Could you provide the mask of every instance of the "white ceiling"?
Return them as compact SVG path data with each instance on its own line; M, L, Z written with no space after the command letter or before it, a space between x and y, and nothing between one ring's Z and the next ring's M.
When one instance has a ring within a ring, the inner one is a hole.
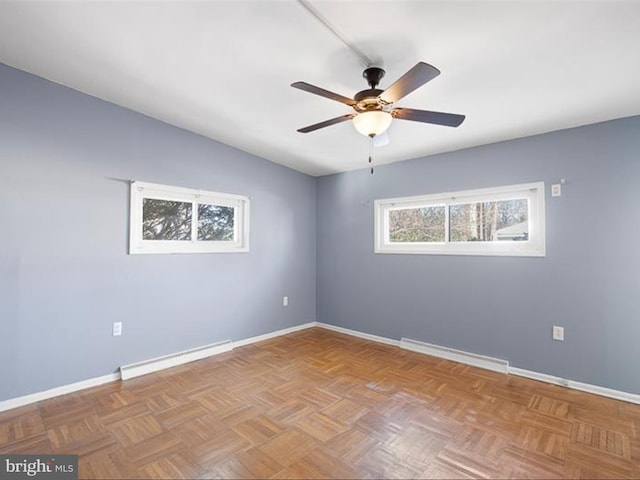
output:
M350 107L289 87L293 81L305 81L347 96L365 88L362 61L295 0L231 1L63 1L0 1L0 61L9 65L310 174L321 175L366 167L368 141L347 122L307 134L296 133L297 128L351 112ZM375 163L380 164L607 120L640 114L640 1L401 1L311 1L312 6L350 42L388 71L380 85L383 89L420 60L438 67L443 74L398 102L397 106L464 114L468 117L459 129L395 120L388 132L392 144L375 149Z

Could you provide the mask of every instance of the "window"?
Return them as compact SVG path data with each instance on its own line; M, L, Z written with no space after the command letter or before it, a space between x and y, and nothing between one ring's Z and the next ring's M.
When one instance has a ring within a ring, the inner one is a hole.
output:
M545 256L544 209L544 182L429 195L379 200L375 200L375 253L384 253L539 256Z
M130 254L165 253L247 252L249 248L249 197L139 182L132 182L131 188Z

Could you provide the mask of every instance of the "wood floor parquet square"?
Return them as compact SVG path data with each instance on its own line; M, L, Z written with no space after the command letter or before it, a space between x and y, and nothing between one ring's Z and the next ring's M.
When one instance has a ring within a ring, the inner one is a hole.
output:
M4 421L0 420L0 445L9 443L26 438L41 434L46 432L42 418L37 409L32 410L28 410L14 420L9 418Z
M154 415L162 425L168 430L187 421L195 419L208 414L208 410L203 407L200 403L194 400L191 400L184 403L160 412Z
M349 428L331 417L319 412L314 412L301 419L296 425L297 428L324 443L328 442L341 433L342 433Z
M51 444L54 449L58 449L75 444L79 444L97 435L108 433L102 424L100 418L96 415L92 415L84 418L79 418L72 422L55 426L47 429L47 435Z
M122 422L113 426L110 430L119 442L125 448L160 434L164 431L163 425L155 416L149 414L136 417L128 422Z
M568 443L568 436L547 430L541 426L525 426L521 431L516 443L520 445L527 451L545 455L550 462L557 461L563 462L566 458Z
M126 456L132 463L139 467L163 458L171 454L179 452L185 449L186 445L182 441L178 435L170 431L164 431L164 432L131 445L123 449Z
M114 452L99 452L79 458L79 478L103 479L126 478L141 478L134 464L124 457L124 452L120 451Z
M383 415L375 411L371 411L359 419L353 426L359 431L364 432L367 436L380 442L386 442L391 440L396 437L403 427L396 423L391 422Z
M193 459L183 452L179 452L149 463L137 469L138 478L148 479L149 478L175 479L191 479L203 477L205 472L195 467Z
M136 400L131 392L124 390L122 391L116 392L109 394L96 396L92 399L88 399L88 401L92 402L98 414L103 415L117 410L122 407L134 404Z
M312 436L294 429L289 429L270 439L259 447L262 452L272 458L280 464L286 467L296 462L314 449L319 447L322 444Z
M264 414L259 414L253 418L247 419L234 425L232 429L251 443L252 445L257 446L261 445L271 438L277 435L286 429L286 426L278 424Z
M314 409L321 409L329 406L337 402L341 397L333 394L324 387L311 387L298 392L297 397L299 400L306 403Z
M425 471L420 474L418 478L427 479L432 479L436 480L441 479L468 479L481 478L464 469L460 469L455 466L443 461L436 459L429 466ZM514 475L505 475L501 478L516 478Z
M172 432L179 436L182 441L190 448L198 447L203 443L216 440L218 437L222 437L223 432L229 430L229 427L213 416L204 416L183 423L173 428Z
M640 477L640 406L526 379L499 374L321 329L314 328L251 345L182 366L122 382L115 382L0 414L0 453L79 453L80 478L636 478Z
M285 467L277 462L274 458L257 448L252 449L233 454L222 460L210 469L208 473L208 478L229 478L233 479L242 478L270 478L282 471Z
M630 439L627 435L589 424L579 423L574 427L572 439L577 444L584 445L609 455L618 456L627 460L631 460L631 452Z
M128 422L137 417L140 416L152 414L153 412L145 402L135 402L108 412L102 415L95 413L100 416L101 423L107 427L119 424L119 423Z
M409 461L405 458L400 458L394 454L393 450L385 444L379 444L370 450L362 457L356 461L356 466L374 478L397 478L401 479L414 478L418 478L421 474L424 468L418 460Z
M310 451L309 453L282 471L276 474L274 478L338 478L343 479L360 478L361 474L358 470L335 456L332 451L324 447L320 447Z
M348 425L356 421L361 417L370 411L370 408L364 405L348 399L349 398L344 398L321 410L325 415L345 425Z
M528 406L531 409L539 413L560 418L567 418L569 411L569 403L558 399L536 394L532 396Z
M496 462L474 452L468 451L452 445L444 447L438 455L437 459L451 468L462 473L466 476L470 476L476 478L499 478L501 472L500 465Z
M52 452L53 450L46 433L42 433L10 442L0 444L0 454L40 454L44 452Z
M404 461L408 464L416 464L419 470L434 459L445 442L437 436L423 429L413 425L399 429L398 434L384 444L389 451L396 457Z

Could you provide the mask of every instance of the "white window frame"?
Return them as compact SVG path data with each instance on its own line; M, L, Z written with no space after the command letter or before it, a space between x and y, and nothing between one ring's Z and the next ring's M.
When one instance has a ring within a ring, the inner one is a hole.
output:
M479 255L516 256L531 256L538 257L545 256L545 182L530 183L479 189L406 197L374 200L374 232L375 236L374 249L375 253L398 254ZM522 241L470 242L452 242L448 241L449 231L449 206L464 203L485 202L526 198L528 202L528 240ZM435 206L445 206L445 242L390 242L389 237L389 212L396 209L402 209Z
M204 253L222 253L249 252L249 213L250 199L246 196L208 191L135 181L131 183L130 198L130 229L129 254ZM143 203L145 198L192 203L192 211L191 240L146 240L142 238L143 220ZM201 241L197 239L198 226L197 217L198 207L200 203L234 207L234 241Z

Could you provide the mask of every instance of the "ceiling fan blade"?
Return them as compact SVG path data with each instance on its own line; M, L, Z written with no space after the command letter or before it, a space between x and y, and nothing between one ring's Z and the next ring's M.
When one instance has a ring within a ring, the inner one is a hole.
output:
M305 82L296 82L291 84L292 87L314 94L327 98L331 99L350 106L355 105L355 100L335 93L319 87L310 84Z
M394 118L395 118L433 124L454 127L458 127L465 119L464 115L430 111L401 108L396 108L391 111Z
M307 133L329 126L349 120L353 118L356 114L348 114L328 120L296 130L301 133Z
M390 103L394 103L407 95L426 83L439 75L440 71L436 68L424 62L419 62L382 93L379 98L385 102Z
M384 133L374 136L373 141L374 146L377 147L382 147L388 145L390 142L389 137L387 132L384 132Z

